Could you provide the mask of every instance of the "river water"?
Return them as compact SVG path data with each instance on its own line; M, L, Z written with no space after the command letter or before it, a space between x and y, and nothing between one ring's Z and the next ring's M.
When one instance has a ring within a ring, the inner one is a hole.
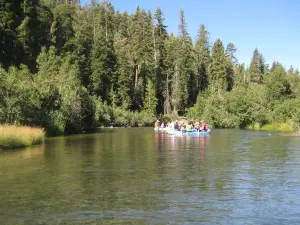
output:
M300 137L278 137L265 132L259 132L239 130L214 130L211 135L198 137L178 137L156 132L151 128L120 128L106 130L96 134L88 134L54 138L49 138L45 144L18 150L0 151L0 224L142 224L295 224L300 222Z

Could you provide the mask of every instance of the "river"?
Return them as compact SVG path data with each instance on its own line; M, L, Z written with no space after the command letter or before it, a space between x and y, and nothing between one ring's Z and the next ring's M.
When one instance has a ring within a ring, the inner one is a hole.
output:
M0 151L0 224L29 224L170 224L295 224L300 222L300 137L280 137L264 132L240 130L214 130L211 135L198 137L178 137L156 132L151 128L121 128L117 129L107 129L99 133L50 138L43 144L24 149Z

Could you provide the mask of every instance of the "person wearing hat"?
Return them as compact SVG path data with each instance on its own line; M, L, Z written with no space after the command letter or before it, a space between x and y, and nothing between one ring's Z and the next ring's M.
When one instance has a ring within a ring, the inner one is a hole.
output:
M201 120L201 125L200 130L202 131L206 131L207 129L207 128L206 124L204 120Z

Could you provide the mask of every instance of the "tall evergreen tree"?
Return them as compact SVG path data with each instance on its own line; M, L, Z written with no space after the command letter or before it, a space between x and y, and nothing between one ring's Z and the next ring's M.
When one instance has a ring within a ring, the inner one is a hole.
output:
M270 72L272 72L280 65L278 61L273 61L270 69Z
M291 65L288 71L288 74L293 74L295 71L292 65Z
M155 60L156 82L156 90L158 101L158 112L163 112L165 99L167 98L166 93L164 93L164 90L167 84L166 69L166 50L165 43L168 36L167 29L166 31L167 27L164 23L164 19L163 14L160 8L158 7L154 16L155 16L156 23L154 31L155 56Z
M265 63L265 61L263 55L259 52L257 48L256 48L253 53L253 56L251 60L250 65L249 71L251 76L251 82L262 84L264 80L264 74L268 71L268 67Z
M116 51L118 70L119 77L118 82L117 88L116 88L119 95L120 100L120 104L122 108L127 109L131 108L133 96L134 79L133 78L134 72L134 68L131 63L130 49L130 45L129 26L130 20L129 16L126 11L120 15L120 21L118 25L119 29L116 33L114 40L114 44Z
M233 43L229 43L226 48L225 53L226 58L235 66L238 64L238 61L235 55L235 53L237 50L234 44Z
M57 53L59 54L63 54L67 52L72 52L74 46L73 45L73 41L75 34L74 27L73 27L75 12L76 14L76 6L73 4L61 4L54 8L53 12L54 20L51 27L52 41L56 48Z
M22 18L21 19L22 11L21 4L23 1L0 0L0 57L0 65L1 63L6 70L10 65L17 65L20 63L19 56L20 55L19 50L19 44L17 41L17 35L16 30L20 23Z
M247 74L246 71L244 63L243 64L239 64L235 67L234 68L234 85L235 87L244 86L244 87L247 86L248 82L246 74Z
M149 79L148 78L146 89L144 104L144 109L147 113L149 115L154 116L156 115L156 111L157 101L155 89L153 82Z
M238 65L237 64L237 59L234 54L237 50L234 44L233 43L229 43L225 51L225 56L227 60L226 67L226 73L227 91L229 91L232 89L234 81L234 66Z
M29 1L25 1L22 5L23 10L22 13L22 21L17 29L18 35L18 39L22 47L22 56L21 63L28 65L31 70L35 71L36 63L36 59L40 52L42 47L45 46L50 47L50 40L49 35L51 24L52 19L52 15L50 9L43 5L41 5L39 0L33 0Z
M80 21L80 23L75 23L74 26L75 37L74 40L74 50L72 53L73 61L76 61L78 64L80 72L80 79L82 84L87 88L89 87L91 80L91 76L92 72L91 65L93 45L93 33L90 32L93 30L93 7L89 8L83 8L81 12L76 13L75 17L76 21Z
M193 55L193 46L192 41L188 33L183 8L180 11L180 16L179 35L180 43L178 51L179 52L178 59L178 82L175 82L175 84L180 86L181 90L178 94L176 102L179 102L177 110L184 111L187 106L195 103L197 95L196 94L196 89L195 82L196 84L195 71L195 61Z
M115 52L114 47L114 39L113 22L114 10L111 4L104 2L97 7L96 28L96 33L95 42L93 47L92 60L91 62L92 66L92 76L91 80L93 93L97 96L101 97L103 101L110 101L109 94L111 87L117 88L117 64Z
M210 63L209 67L210 81L211 89L213 92L218 91L219 96L221 96L222 92L227 88L226 85L226 62L223 45L220 39L217 39L213 46L212 51L211 63Z
M141 65L143 60L143 48L142 44L143 38L143 24L145 16L145 11L139 9L141 8L137 7L136 11L131 17L129 29L129 34L130 40L129 38L130 43L131 55L131 63L135 70L134 85L136 88L137 86L139 77L141 69Z
M199 31L198 36L198 38L195 45L195 54L197 70L198 91L196 92L202 92L206 90L208 86L208 68L210 61L210 53L209 38L209 34L204 25L202 24Z
M164 89L165 100L164 103L164 113L167 114L171 113L172 108L172 104L175 109L179 108L180 100L180 94L181 88L179 84L179 78L178 73L179 75L178 64L178 50L180 43L178 39L172 33L167 40L165 44L166 48L166 81Z

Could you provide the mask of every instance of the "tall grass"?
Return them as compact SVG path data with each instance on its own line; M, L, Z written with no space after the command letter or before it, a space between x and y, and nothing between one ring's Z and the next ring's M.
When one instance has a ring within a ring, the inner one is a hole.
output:
M266 131L277 131L286 132L290 132L294 131L294 123L292 121L288 121L286 122L280 122L269 124L268 124L261 126L260 127L258 123L256 123L253 125L247 127L247 129L259 130Z
M45 133L43 129L34 127L20 126L4 125L0 125L0 149L4 149L19 148L29 146L34 144L38 144L44 142L45 137Z

